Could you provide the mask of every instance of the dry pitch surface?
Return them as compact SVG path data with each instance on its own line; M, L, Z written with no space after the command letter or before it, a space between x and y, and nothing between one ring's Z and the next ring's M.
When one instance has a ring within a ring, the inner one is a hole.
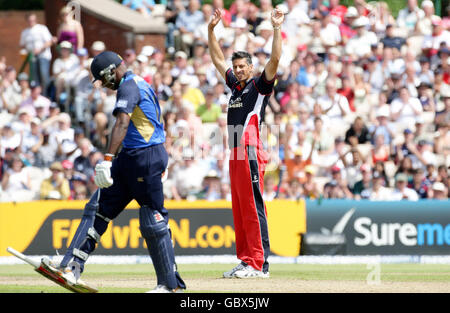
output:
M367 264L346 265L275 264L271 265L271 279L226 279L220 278L222 272L231 268L233 264L180 264L179 270L188 287L187 292L200 293L371 293L450 293L450 265L392 264L365 265ZM154 272L151 264L123 265L96 265L87 265L83 279L91 285L98 287L100 292L139 293L153 288L156 284ZM34 272L29 265L2 265L0 269L0 293L16 292L25 292L36 293L40 292L51 293L65 292L67 291Z

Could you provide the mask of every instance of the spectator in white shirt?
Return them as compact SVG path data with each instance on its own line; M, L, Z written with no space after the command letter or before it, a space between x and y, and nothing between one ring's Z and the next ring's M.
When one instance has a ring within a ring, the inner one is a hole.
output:
M369 188L362 191L361 196L363 199L367 199L373 201L387 201L391 200L391 193L390 189L383 186L383 177L379 172L375 171L372 175L372 187Z
M342 95L337 93L337 89L334 80L328 80L326 83L326 94L318 99L317 101L320 105L322 110L322 114L327 115L332 125L335 122L340 123L346 115L350 113L350 109L348 101L346 97Z
M28 26L29 27L22 31L20 39L20 47L26 49L28 53L32 55L30 66L31 66L33 75L32 79L38 82L42 86L44 94L46 93L50 77L50 63L52 56L50 48L55 40L45 25L39 24L37 22L37 18L35 13L31 13L26 15Z
M369 21L367 17L361 16L353 22L352 27L357 31L357 35L351 38L347 43L345 47L345 52L350 55L356 58L361 58L372 54L371 46L378 44L378 39L375 33L367 30L367 26L369 25Z
M412 189L407 187L407 175L403 173L398 173L395 179L395 188L392 192L390 196L392 201L405 200L415 201L420 200L416 191Z
M391 104L391 119L399 126L399 130L404 129L408 127L408 125L414 125L417 117L422 114L423 110L420 100L417 98L411 97L409 90L406 86L402 86L399 92L399 97L393 100Z
M55 80L56 92L56 99L60 99L60 94L65 91L71 84L79 70L80 66L79 60L77 56L72 53L72 44L67 41L62 41L58 47L60 55L53 63L52 72Z

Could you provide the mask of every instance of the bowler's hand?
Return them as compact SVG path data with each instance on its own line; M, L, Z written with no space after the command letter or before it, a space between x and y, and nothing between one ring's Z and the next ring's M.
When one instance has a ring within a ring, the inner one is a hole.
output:
M215 27L220 21L222 17L222 15L221 10L217 9L216 9L208 25L210 29L214 29Z
M110 169L112 165L112 161L103 161L95 166L95 174L94 181L96 185L100 188L106 188L110 187L113 183L113 179L111 177L111 173Z
M280 9L276 8L272 11L271 18L271 22L274 27L280 27L282 24L284 20L284 14Z

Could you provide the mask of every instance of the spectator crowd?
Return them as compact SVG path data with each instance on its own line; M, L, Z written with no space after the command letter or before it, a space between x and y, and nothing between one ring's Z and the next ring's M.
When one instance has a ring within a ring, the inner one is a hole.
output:
M274 90L265 114L262 130L263 143L269 160L266 168L264 198L269 201L273 199L367 199L377 201L433 199L448 200L450 155L450 8L441 17L436 15L432 0L408 0L395 18L386 3L355 0L353 6L345 7L336 0L328 0L326 6L319 0L287 0L277 6L286 13L282 29L283 50ZM93 179L95 164L103 158L114 119L115 92L92 85L89 67L93 57L109 47L100 38L89 47L85 47L83 26L74 19L70 9L63 8L57 34L51 34L46 26L38 23L35 14L29 14L18 46L29 58L29 72L18 72L4 57L0 59L0 201L26 201L38 199L87 199L96 189ZM123 5L151 19L153 15L164 16L168 29L165 52L145 45L140 52L130 49L119 51L129 69L141 76L154 88L162 109L167 138L166 147L170 156L164 191L166 199L185 199L230 200L226 115L230 91L212 64L207 45L207 25L214 9L222 10L222 20L216 28L216 35L230 66L233 51L244 50L252 55L255 75L260 75L270 56L273 32L269 17L274 5L268 0L259 0L259 7L248 0L235 0L228 9L221 0L203 4L198 0L181 1L123 0ZM56 46L57 55L52 55L51 46Z

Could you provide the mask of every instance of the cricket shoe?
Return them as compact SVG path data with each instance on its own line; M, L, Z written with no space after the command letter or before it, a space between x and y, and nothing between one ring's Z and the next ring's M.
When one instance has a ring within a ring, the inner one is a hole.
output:
M244 279L247 278L268 278L270 277L269 272L265 272L254 269L252 266L248 265L242 269L235 272L234 275L235 277Z
M244 267L248 266L245 263L242 262L229 271L223 273L223 278L231 278L235 277L235 273L240 270L244 269Z
M60 269L61 276L67 280L70 284L74 285L78 284L82 285L85 284L81 279L81 273L80 266L79 264L75 262L70 262L67 267Z
M183 289L179 288L173 289L169 289L167 286L163 285L157 285L155 288L145 293L182 293L183 291Z
M95 293L99 291L97 289L89 286L83 281L80 278L81 273L79 264L75 262L71 262L66 268L60 268L58 264L54 262L47 258L43 258L41 261L41 266L35 269L36 271L51 280L63 287L73 292L80 293Z

